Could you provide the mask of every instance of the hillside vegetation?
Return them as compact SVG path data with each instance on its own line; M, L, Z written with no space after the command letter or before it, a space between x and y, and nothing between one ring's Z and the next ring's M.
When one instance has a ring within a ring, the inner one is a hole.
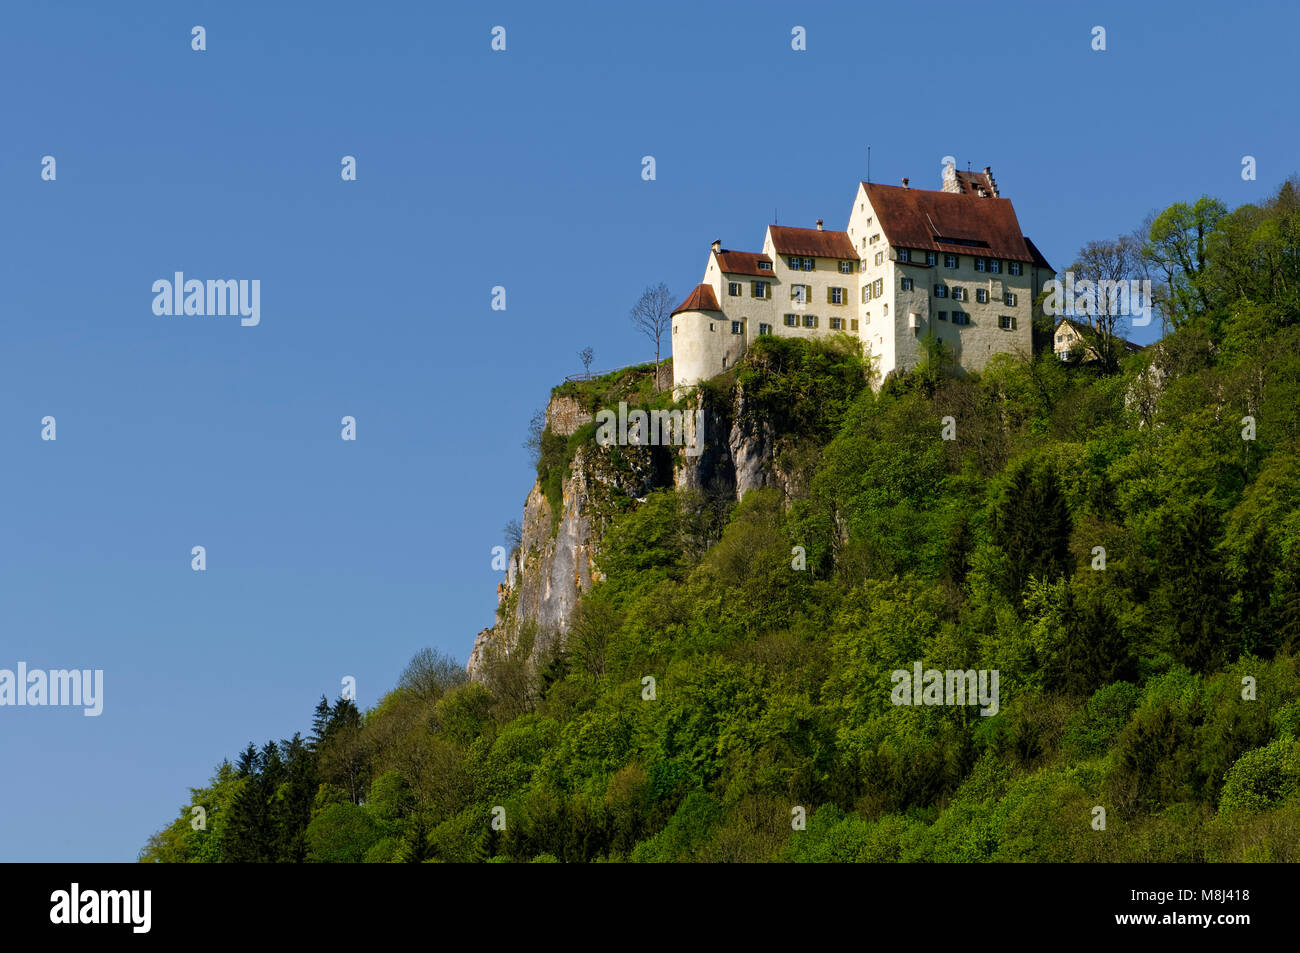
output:
M1229 212L1210 199L1166 210L1145 236L1169 329L1161 343L1107 367L998 356L981 375L957 375L936 347L925 365L871 389L863 361L837 345L766 339L716 390L737 387L776 427L798 491L755 490L738 503L700 492L662 490L612 519L597 549L604 578L585 594L565 643L526 671L499 665L482 684L467 682L460 664L424 651L374 710L320 700L310 736L248 749L218 772L141 851L145 861L1300 861L1300 211L1294 182L1263 203ZM970 706L901 706L891 702L892 671L923 668L998 670L1001 702L992 716ZM194 805L207 810L204 830L192 824Z

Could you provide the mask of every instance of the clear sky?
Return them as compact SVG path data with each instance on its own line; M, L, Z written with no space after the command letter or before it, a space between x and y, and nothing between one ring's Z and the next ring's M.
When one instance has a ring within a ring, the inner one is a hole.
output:
M1028 234L1058 268L1086 241L1132 230L1149 211L1211 192L1232 206L1263 196L1300 165L1294 94L1296 6L1282 3L730 3L576 4L44 2L5 0L0 26L0 667L104 669L104 712L95 719L71 709L0 707L0 860L130 860L224 759L248 744L307 731L313 704L353 675L363 708L391 688L411 654L428 645L463 659L496 608L490 554L534 480L522 443L529 418L589 344L602 370L654 357L626 314L644 286L664 280L680 298L701 278L710 242L758 251L767 223L844 228L870 143L873 180L937 189L943 156L993 172ZM237 317L155 317L152 283L173 274L261 281L261 324L242 328ZM1241 180L1242 156L1257 157L1258 182ZM342 156L357 158L357 181L340 180ZM357 418L357 441L340 440L342 416ZM492 286L507 288L507 310L490 310ZM207 547L207 571L191 571L193 546ZM205 26L207 51L191 51L192 26ZM1107 28L1107 51L1091 51L1093 26ZM807 51L791 50L792 27L807 28ZM506 27L506 52L489 49L495 25ZM40 439L44 416L57 418L57 441ZM641 180L644 155L656 157L656 181ZM44 155L56 158L56 180L41 180Z

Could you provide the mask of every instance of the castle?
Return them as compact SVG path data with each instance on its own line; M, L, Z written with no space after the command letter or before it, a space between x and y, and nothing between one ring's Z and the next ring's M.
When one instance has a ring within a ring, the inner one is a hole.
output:
M756 337L770 335L813 337L845 333L859 340L883 377L892 370L915 366L924 356L924 338L931 332L950 349L963 369L980 370L995 353L1031 353L1035 299L1056 272L1021 230L1012 203L1002 196L989 166L982 173L960 172L948 162L938 191L911 189L905 177L901 187L860 182L846 231L824 230L820 219L814 229L768 225L762 253L727 250L714 240L703 279L672 313L673 384L679 390L721 373L737 361Z

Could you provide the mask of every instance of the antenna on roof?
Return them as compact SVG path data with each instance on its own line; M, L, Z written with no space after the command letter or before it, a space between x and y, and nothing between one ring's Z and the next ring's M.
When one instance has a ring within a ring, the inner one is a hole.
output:
M778 208L774 207L774 217L773 224L779 224L779 218L777 213L777 209Z

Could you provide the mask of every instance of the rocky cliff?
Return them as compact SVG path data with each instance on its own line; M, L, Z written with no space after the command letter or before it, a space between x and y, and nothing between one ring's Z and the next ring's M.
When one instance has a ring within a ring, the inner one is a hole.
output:
M600 578L595 549L611 518L655 490L670 487L728 494L738 499L751 489L773 485L790 494L792 478L777 465L779 442L769 423L750 411L740 384L694 391L684 406L702 411L703 450L695 456L678 447L599 446L594 439L582 441L574 451L561 485L559 513L548 498L539 479L525 500L521 544L510 556L504 581L498 585L498 615L494 625L479 632L467 667L471 678L483 680L488 659L494 653L513 654L524 632L531 662L565 637L582 593ZM596 408L571 395L552 396L545 412L548 432L568 438L593 421Z

